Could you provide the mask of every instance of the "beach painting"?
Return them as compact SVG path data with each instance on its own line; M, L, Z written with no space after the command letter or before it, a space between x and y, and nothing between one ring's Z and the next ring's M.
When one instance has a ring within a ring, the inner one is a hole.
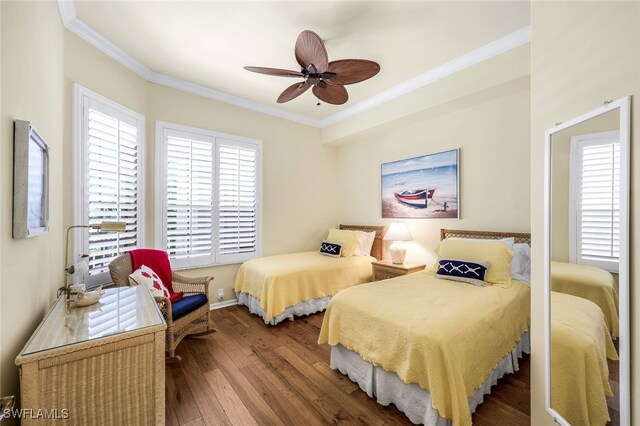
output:
M422 218L459 219L459 149L447 151L381 164L381 205L383 218Z

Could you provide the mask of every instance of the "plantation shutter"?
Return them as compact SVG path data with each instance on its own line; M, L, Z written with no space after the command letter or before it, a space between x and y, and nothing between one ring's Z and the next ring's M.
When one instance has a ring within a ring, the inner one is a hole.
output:
M128 115L100 101L85 97L84 120L85 166L87 181L85 187L85 200L86 215L83 223L98 225L104 221L120 221L126 223L126 231L117 233L102 232L94 229L89 230L88 239L83 242L83 251L89 255L90 272L87 283L89 287L111 282L107 267L114 258L139 246L141 231L140 199L141 195L139 190L140 166L141 123L139 119Z
M166 139L166 227L166 237L165 246L174 267L202 266L214 264L213 235L214 143L212 138L195 138L180 132L168 132Z
M261 142L171 123L157 122L156 129L158 147L157 198L163 205L156 210L156 230L157 240L168 253L173 268L189 268L241 262L260 255L260 206Z
M222 263L243 261L258 256L258 203L259 147L255 144L219 139L217 144L218 172L218 239L217 260Z
M577 160L577 173L575 185L576 221L577 228L576 251L577 262L601 267L617 273L619 259L620 229L619 217L620 213L620 146L618 139L617 132L606 132L599 135L597 139L580 141L576 150Z

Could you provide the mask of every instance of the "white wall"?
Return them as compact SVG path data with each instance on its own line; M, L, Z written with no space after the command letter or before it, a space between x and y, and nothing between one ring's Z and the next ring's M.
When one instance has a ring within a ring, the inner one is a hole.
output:
M530 68L529 58L530 54L529 45L525 44L423 86L403 95L344 120L322 129L322 141L328 144L337 144L360 139L363 134L374 134L380 131L417 122L436 116L459 110L495 96L520 90L523 84L528 88Z
M640 164L640 137L637 131L640 127L639 101L640 89L640 2L532 2L531 83L531 171L532 191L531 208L533 247L532 256L532 321L531 394L532 424L543 426L555 424L544 408L543 266L543 201L544 131L558 122L565 121L599 107L606 100L616 99L626 95L633 95L632 108L632 163L631 236L631 300L632 346L637 347L640 340L640 330L637 313L640 308L640 294L637 277L640 254L638 246L640 211L637 207L640 196L637 169ZM633 417L638 419L640 415L640 393L636 390L640 381L640 351L634 350L632 354Z
M1 87L2 97L0 117L1 124L0 175L0 249L2 256L0 260L0 368L1 374L0 395L18 394L18 370L14 363L15 358L49 307L62 280L63 262L62 254L64 243L62 217L63 179L63 73L64 47L63 29L56 2L2 2L1 4ZM13 126L13 119L30 120L50 146L50 233L34 238L19 240L12 239Z
M504 90L504 84L482 90L482 96L470 92L455 103L462 106L452 110L443 109L441 113L416 115L413 121L401 120L397 126L350 137L350 142L339 145L338 160L340 187L339 196L339 215L343 221L366 224L389 223L387 219L381 219L380 194L380 167L381 163L453 149L460 148L460 220L405 219L415 241L407 244L407 260L432 264L435 260L434 250L439 241L441 228L528 232L530 224L530 125L530 98L528 78Z

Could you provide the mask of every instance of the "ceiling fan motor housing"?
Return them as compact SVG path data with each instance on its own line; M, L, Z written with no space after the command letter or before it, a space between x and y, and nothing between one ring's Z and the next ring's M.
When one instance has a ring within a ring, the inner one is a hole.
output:
M319 83L330 79L335 76L335 73L328 72L322 73L311 73L307 70L303 70L304 78L305 83L315 85Z

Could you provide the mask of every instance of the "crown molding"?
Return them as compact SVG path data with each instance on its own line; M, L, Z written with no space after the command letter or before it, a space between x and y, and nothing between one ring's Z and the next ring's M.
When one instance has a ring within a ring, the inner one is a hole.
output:
M64 26L72 32L87 42L92 45L144 79L148 81L153 73L153 71L130 55L82 21L79 18L75 17ZM65 0L67 3L69 0Z
M65 27L69 24L69 22L76 18L77 14L75 8L75 4L73 0L58 0L58 5L62 20Z
M367 99L326 118L321 120L321 129L330 126L355 115L392 100L424 86L471 67L481 62L530 42L531 34L530 26L527 26L448 62Z
M67 29L115 60L142 78L150 82L237 106L318 128L320 127L320 120L287 111L268 105L263 104L216 90L165 74L154 71L130 55L78 18L75 9L73 0L58 0L58 4L63 23Z
M229 104L267 114L273 116L296 122L313 127L320 128L320 120L287 111L274 107L233 95L177 78L164 74L153 71L147 80L154 83L197 95L205 97Z
M152 70L96 31L77 16L74 0L57 0L63 24L67 29L115 60L142 78L150 82L247 109L317 128L324 128L394 99L412 91L470 67L478 63L530 42L531 34L530 26L525 27L420 75L321 120L283 110L279 108L246 99Z

